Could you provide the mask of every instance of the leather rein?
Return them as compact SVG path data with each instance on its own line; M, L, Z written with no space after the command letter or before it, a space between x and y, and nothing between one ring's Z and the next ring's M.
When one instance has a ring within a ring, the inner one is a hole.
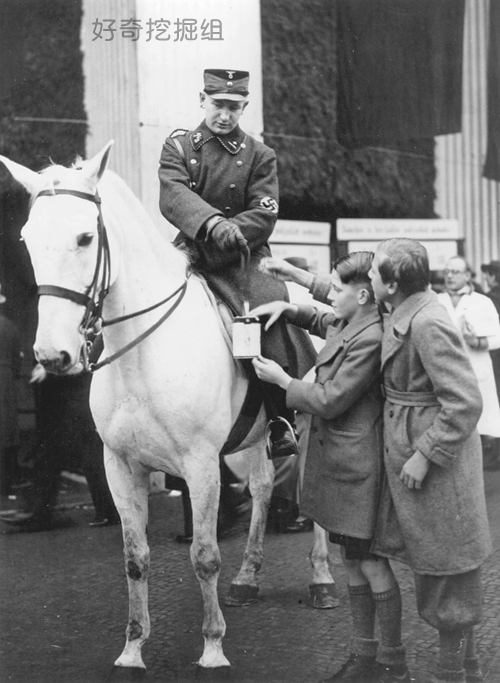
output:
M71 195L94 203L98 209L97 224L98 243L96 263L92 280L90 284L83 293L55 285L43 284L38 287L37 292L39 296L45 295L58 297L70 300L85 308L84 314L79 329L85 340L82 349L82 359L85 371L94 372L116 360L140 343L157 329L174 311L178 307L185 295L190 274L188 274L183 284L163 300L147 308L119 317L109 320L103 320L102 313L104 300L109 291L110 281L111 257L108 238L101 210L101 199L98 194L92 194L66 189L42 190L37 196ZM114 354L97 363L90 362L89 355L92 344L91 339L101 334L103 327L114 325L147 313L163 305L177 296L176 300L161 318L138 337L126 345Z

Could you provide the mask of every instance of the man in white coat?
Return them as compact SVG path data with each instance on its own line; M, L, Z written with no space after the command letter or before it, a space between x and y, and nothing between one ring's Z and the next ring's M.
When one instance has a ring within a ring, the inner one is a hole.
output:
M471 282L472 276L471 268L463 257L455 256L449 260L444 271L446 292L438 294L438 298L449 314L456 328L461 332L467 352L478 381L483 401L483 411L477 427L483 443L483 452L492 436L496 439L500 438L500 408L496 388L492 363L489 351L500 348L500 324L498 314L491 300L486 296L475 292ZM496 441L496 451L498 448L498 441Z

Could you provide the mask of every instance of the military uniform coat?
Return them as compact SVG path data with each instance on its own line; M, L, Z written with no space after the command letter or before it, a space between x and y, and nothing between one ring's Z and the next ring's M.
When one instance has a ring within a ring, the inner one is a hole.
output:
M243 301L248 300L251 308L275 300L289 300L284 282L258 271L261 258L271 255L268 241L277 221L279 196L276 155L273 150L243 132L238 126L227 136L215 136L203 121L195 131L176 131L172 134L182 147L185 159L181 155L172 137L166 139L162 149L159 172L161 212L180 232L175 241L176 245L186 245L193 256L195 267L205 276L213 290L238 314L243 314ZM284 323L273 325L269 333L263 335L263 353L289 369L296 376L302 376L314 364L315 351L307 335L291 331L293 343ZM242 269L240 251L223 252L210 240L206 241L204 225L212 216L222 216L238 226L248 243L251 253L247 267Z
M326 339L325 346L319 353L316 365L316 380L314 384L292 380L287 391L287 406L314 415L305 465L304 480L300 507L302 513L329 531L368 540L373 534L380 485L382 452L382 410L383 400L380 390L380 354L382 334L382 322L376 308L360 320L348 323L337 319L333 313L321 312L311 306L300 306L298 314L293 322Z
M419 574L446 575L465 573L480 566L491 550L491 543L485 502L480 439L476 427L482 408L481 396L476 378L458 333L433 291L414 293L395 309L385 325L382 349L382 371L386 397L384 409L384 458L386 478L383 486L373 549L380 554L406 562ZM417 449L432 462L420 490L407 488L399 478L403 465Z

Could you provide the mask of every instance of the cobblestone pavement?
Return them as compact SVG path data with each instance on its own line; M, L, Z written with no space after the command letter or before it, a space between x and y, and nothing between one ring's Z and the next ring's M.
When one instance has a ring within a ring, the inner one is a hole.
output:
M62 498L66 526L50 532L13 533L5 527L0 530L1 576L1 606L0 683L103 683L108 679L113 661L122 651L127 615L127 590L122 558L122 543L120 527L88 528L93 515L87 492L83 491ZM332 571L337 582L341 606L331 611L314 610L307 605L310 570L308 557L313 533L287 535L268 532L266 539L266 557L260 576L261 596L256 604L243 608L222 608L228 625L223 649L231 664L231 683L313 683L335 670L346 658L350 627L347 592L338 550L331 544ZM148 668L144 682L180 683L195 680L195 662L202 653L202 599L189 559L189 548L176 543L173 536L182 531L181 500L161 493L150 496L150 543L151 548L150 605L152 631L149 643L144 646L144 660ZM495 550L484 566L485 607L484 622L478 630L479 650L487 683L500 683L500 568L500 471L486 474L487 498ZM415 607L412 573L405 566L394 564L403 594L403 626L410 668L416 683L427 683L437 655L437 633L419 619ZM231 536L220 542L223 564L219 585L221 601L238 570L243 552L248 518L241 518Z

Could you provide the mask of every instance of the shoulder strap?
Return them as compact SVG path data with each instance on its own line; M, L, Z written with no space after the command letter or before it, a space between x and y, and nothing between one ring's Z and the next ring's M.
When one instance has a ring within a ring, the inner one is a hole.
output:
M171 138L176 146L179 153L184 162L186 161L186 156L183 148L178 139L174 137L175 138Z

